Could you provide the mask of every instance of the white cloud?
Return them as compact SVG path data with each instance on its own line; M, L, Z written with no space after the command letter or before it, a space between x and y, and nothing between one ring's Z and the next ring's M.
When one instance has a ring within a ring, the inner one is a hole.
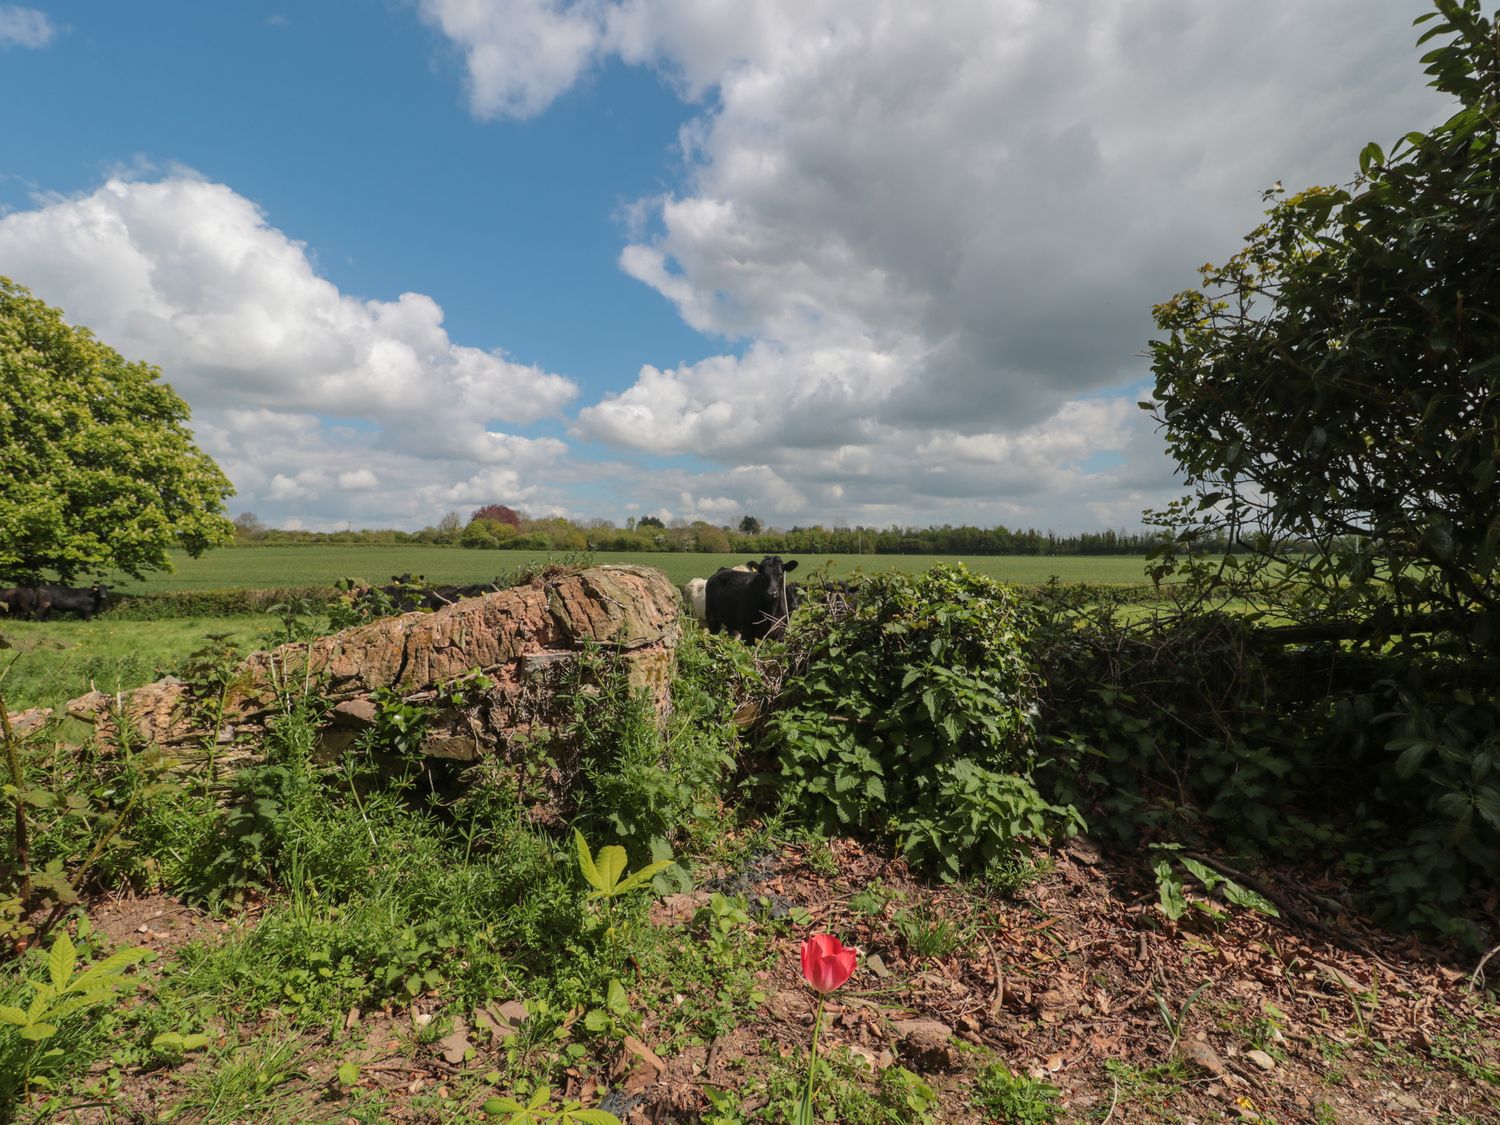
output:
M576 81L581 72L592 62L599 47L600 31L594 5L563 0L422 0L419 8L424 18L437 27L464 52L470 87L470 104L476 115L525 118L536 114Z
M338 473L338 483L340 488L351 491L372 489L378 486L379 482L377 476L371 471L367 469L361 469Z
M483 458L493 442L483 426L489 421L528 423L557 413L577 392L569 380L451 340L442 326L443 311L428 295L406 292L393 301L362 300L346 295L315 273L304 246L269 225L258 207L226 186L179 174L153 183L113 179L91 194L0 218L0 258L14 276L128 355L150 357L193 402L268 406L392 422L387 438L414 447L459 441L471 455Z
M556 416L576 394L575 384L561 376L452 340L443 327L443 310L427 295L408 292L390 301L353 298L316 273L304 245L271 226L258 207L229 188L179 171L152 182L114 178L87 196L45 199L34 209L0 217L0 258L6 272L128 357L150 359L192 406L198 435L241 491L236 507L263 508L262 518L296 515L312 523L345 518L350 507L382 524L431 522L441 514L424 511L420 504L493 465L511 474L538 471L567 448L555 439L532 439L500 429ZM518 476L511 483L522 492L530 486Z
M702 110L682 131L684 187L626 208L631 233L619 266L660 293L698 330L744 342L735 352L670 369L644 362L634 384L581 410L574 432L628 449L697 455L722 464L759 461L807 493L808 517L825 516L824 503L926 523L932 512L1007 506L1055 526L1089 525L1123 497L1143 498L1123 475L1143 465L1162 496L1160 445L1126 402L1097 405L1144 378L1151 305L1192 284L1202 260L1227 257L1258 218L1262 187L1349 179L1362 144L1423 127L1443 112L1422 77L1410 21L1428 7L1424 0L1264 0L1252 5L1207 5L1185 0L959 0L937 5L895 0L631 0L483 5L474 0L423 0L423 11L463 48L476 114L531 116L603 59L653 67ZM1082 435L1120 456L1109 469L1037 476L1049 458L1076 465ZM713 472L683 482L691 497L719 495ZM859 482L879 478L884 492L861 497ZM1124 446L1155 450L1132 461Z
M0 48L15 46L32 49L39 49L48 45L55 38L56 30L49 17L43 11L12 5L0 5Z

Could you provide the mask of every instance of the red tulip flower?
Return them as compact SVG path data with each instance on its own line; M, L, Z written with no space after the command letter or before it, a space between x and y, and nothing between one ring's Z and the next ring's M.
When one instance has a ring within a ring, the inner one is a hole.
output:
M851 947L846 947L835 937L825 934L817 934L801 943L801 960L803 976L818 993L826 994L842 986L852 974L856 966L857 950Z
M856 967L857 950L843 945L837 938L826 934L815 934L801 944L801 961L804 978L821 995L815 1017L808 1078L803 1097L794 1116L794 1125L814 1125L812 1108L818 1039L826 995L846 983Z

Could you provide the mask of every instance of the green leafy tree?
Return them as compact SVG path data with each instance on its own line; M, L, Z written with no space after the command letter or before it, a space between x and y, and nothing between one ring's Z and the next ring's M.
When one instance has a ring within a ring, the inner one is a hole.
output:
M1201 287L1180 293L1154 310L1163 338L1151 342L1156 404L1173 455L1196 495L1157 517L1177 534L1157 574L1186 569L1201 591L1239 597L1301 624L1308 636L1365 640L1378 652L1393 636L1409 650L1500 653L1500 206L1500 34L1477 0L1436 0L1419 43L1441 41L1422 58L1432 86L1457 100L1451 117L1430 131L1407 133L1388 152L1372 142L1359 156L1359 176L1347 187L1267 192L1268 216L1227 264L1203 266ZM1211 566L1191 549L1212 541L1221 547Z
M761 533L762 529L762 523L756 516L746 514L739 522L738 530L741 534L750 535L757 535Z
M167 549L178 546L194 556L232 540L235 526L224 516L224 502L234 489L212 459L194 445L186 425L189 409L149 364L128 361L14 282L0 276L0 582L34 582L50 571L62 582L115 567L137 578L145 571L169 568Z

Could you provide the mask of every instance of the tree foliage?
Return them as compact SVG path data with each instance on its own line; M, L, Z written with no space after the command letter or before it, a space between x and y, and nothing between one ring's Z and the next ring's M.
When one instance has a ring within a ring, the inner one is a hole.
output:
M168 568L167 549L178 546L194 556L232 539L234 527L222 512L233 487L209 456L195 446L186 425L189 409L149 363L128 362L85 329L68 325L60 313L8 279L0 276L0 581L33 582L49 571L61 581L115 567L137 578L145 571Z
M1155 403L1171 452L1195 494L1155 517L1175 534L1153 571L1185 573L1196 611L1221 602L1231 613L1192 613L1141 627L1111 623L1088 630L1067 619L1047 664L1054 744L1096 760L1088 783L1124 830L1190 805L1192 828L1212 827L1235 843L1327 857L1389 918L1481 944L1500 858L1500 704L1492 690L1500 656L1500 34L1477 0L1440 0L1418 21L1431 85L1457 102L1446 121L1383 147L1367 144L1349 186L1267 192L1266 219L1225 265L1202 267L1202 284L1156 307ZM1258 627L1263 612L1293 624Z
M1500 265L1500 37L1476 0L1438 0L1419 42L1443 40L1422 58L1434 87L1458 100L1454 114L1427 133L1409 132L1387 152L1372 142L1359 156L1359 176L1348 187L1266 192L1268 216L1227 264L1202 267L1202 286L1176 295L1154 311L1164 338L1152 341L1156 404L1172 453L1197 497L1158 515L1187 549L1208 535L1237 548L1208 568L1168 552L1161 573L1187 565L1203 589L1246 598L1298 621L1347 624L1378 646L1391 636L1432 637L1457 650L1500 650Z
M499 504L489 504L476 510L470 517L470 523L478 521L491 521L496 523L505 524L518 529L521 525L522 517L517 511L505 505Z

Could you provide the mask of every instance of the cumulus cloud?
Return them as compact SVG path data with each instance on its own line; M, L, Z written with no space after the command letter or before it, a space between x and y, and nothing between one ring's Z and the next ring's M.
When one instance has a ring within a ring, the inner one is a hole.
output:
M48 45L55 38L56 30L49 17L43 11L12 5L0 5L0 48L15 46L32 49L39 49Z
M1260 188L1348 179L1365 140L1385 140L1438 118L1443 108L1423 84L1410 21L1428 7L1420 0L1371 6L1363 0L1268 0L1252 5L1206 5L1183 0L909 3L904 0L594 0L590 2L423 0L423 11L463 49L473 109L481 116L530 116L606 58L655 68L686 98L704 105L681 133L683 187L635 205L620 268L662 294L694 328L740 342L733 352L671 369L643 363L633 385L581 410L574 432L629 449L696 455L729 465L756 459L801 485L809 471L856 483L869 465L887 468L886 510L920 521L983 465L996 489L1024 487L1040 457L1075 457L1079 423L1119 457L1088 486L1139 496L1122 474L1139 461L1159 484L1158 458L1129 459L1126 444L1161 445L1114 406L1101 416L1095 400L1142 384L1151 304L1192 283L1202 260L1227 256L1258 217ZM1081 501L1037 515L1085 525L1101 510ZM710 479L688 493L716 496Z
M371 471L367 469L339 472L338 483L340 488L352 491L376 488L379 482L377 476Z
M570 379L452 340L443 326L443 311L430 296L410 292L388 301L352 297L315 272L304 245L273 227L258 207L226 186L180 172L148 183L116 177L86 196L46 199L37 208L0 217L0 259L7 273L130 358L149 358L192 406L200 438L225 467L241 492L241 502L316 520L339 518L338 505L384 504L388 523L421 521L420 501L491 465L513 473L558 458L564 443L520 436L508 429L558 415L577 393Z
M537 114L575 82L582 71L595 59L600 39L596 14L591 4L557 2L553 0L421 0L420 9L424 18L437 27L464 52L469 81L470 105L478 116L530 117Z

